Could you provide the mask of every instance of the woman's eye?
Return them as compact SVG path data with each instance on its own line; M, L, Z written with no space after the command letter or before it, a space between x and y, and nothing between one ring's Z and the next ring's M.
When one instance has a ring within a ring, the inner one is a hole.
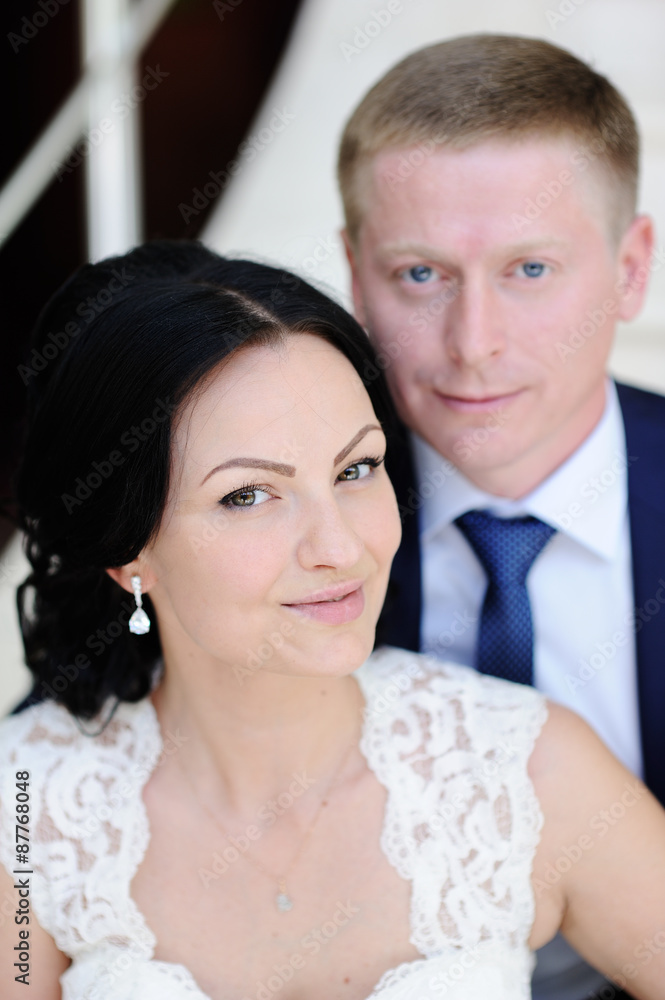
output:
M406 270L402 271L400 276L404 278L408 283L419 284L429 283L436 274L433 268L426 265L416 265Z
M231 507L244 507L255 506L264 502L272 496L266 491L257 487L244 487L239 490L227 495L219 501L222 506Z
M341 472L337 478L342 481L349 481L361 479L366 477L383 462L383 459L366 459L362 461L348 466Z
M529 278L538 278L545 272L547 265L536 261L527 261L520 265L519 266L518 270L521 269L524 275Z

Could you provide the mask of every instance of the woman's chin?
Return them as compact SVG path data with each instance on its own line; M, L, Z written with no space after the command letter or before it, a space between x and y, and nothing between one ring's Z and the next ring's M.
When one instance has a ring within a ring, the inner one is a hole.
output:
M375 636L375 628L355 629L342 634L329 637L324 641L313 642L306 647L291 650L280 661L266 662L264 669L269 673L292 677L331 678L349 676L369 658L373 648Z

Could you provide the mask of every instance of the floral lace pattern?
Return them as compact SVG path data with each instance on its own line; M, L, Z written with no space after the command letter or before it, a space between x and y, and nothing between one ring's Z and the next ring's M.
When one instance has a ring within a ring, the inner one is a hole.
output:
M532 689L485 677L467 669L399 650L384 649L374 653L356 674L367 703L361 750L388 794L381 847L398 874L411 882L411 941L424 957L386 972L374 989L370 1000L418 1000L444 996L449 1000L527 1000L532 959L526 946L535 911L529 876L543 818L525 766L547 714L543 697ZM85 737L65 709L48 700L0 724L0 860L10 873L14 868L12 809L15 770L31 771L31 822L32 902L36 918L73 963L61 978L64 1000L208 1000L184 966L154 960L155 938L130 896L131 881L147 849L150 833L141 791L164 751L158 722L150 700L134 704L122 703L101 736Z

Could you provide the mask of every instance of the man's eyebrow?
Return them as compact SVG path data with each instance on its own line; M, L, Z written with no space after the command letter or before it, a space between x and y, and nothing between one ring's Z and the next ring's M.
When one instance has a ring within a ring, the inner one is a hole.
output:
M521 242L509 245L506 249L515 254L523 254L529 252L536 252L541 249L562 247L566 247L570 245L570 241L551 237L544 237L541 239L535 239Z
M412 253L421 256L434 258L438 253L437 248L416 242L404 241L399 242L385 243L379 247L377 252L381 256L393 256L402 253Z
M201 486L213 475L218 472L230 468L237 467L263 469L291 478L296 475L296 468L292 465L276 462L270 460L247 457L237 457L220 464L209 471L201 482ZM371 430L382 430L379 424L366 424L339 453L334 459L333 466L338 465L366 435Z
M444 249L416 242L403 241L384 244L378 248L377 253L379 257L387 258L404 253L410 253L433 260L441 261L447 257ZM528 252L533 252L550 247L564 247L569 245L569 241L557 239L553 237L542 237L511 244L507 244L500 248L502 252L518 255Z

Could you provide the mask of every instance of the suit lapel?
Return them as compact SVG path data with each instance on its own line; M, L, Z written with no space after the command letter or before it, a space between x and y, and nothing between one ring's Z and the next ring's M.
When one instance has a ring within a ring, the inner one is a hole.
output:
M627 386L617 385L624 420L628 457L628 488L635 608L635 636L637 660L638 689L642 745L646 784L665 805L665 399Z

